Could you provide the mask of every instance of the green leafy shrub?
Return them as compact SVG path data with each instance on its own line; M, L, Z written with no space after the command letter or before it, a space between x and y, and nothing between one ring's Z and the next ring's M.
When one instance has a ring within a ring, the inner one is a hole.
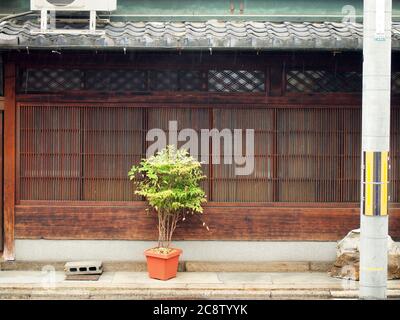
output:
M179 221L184 220L186 214L201 214L203 211L202 205L206 200L206 195L198 183L205 177L202 172L201 163L190 156L186 150L178 150L173 146L167 146L167 147L148 159L142 159L138 166L133 166L128 174L130 180L134 182L136 189L135 194L142 196L147 200L149 205L158 215L158 225L159 235L158 248L169 248L173 234Z

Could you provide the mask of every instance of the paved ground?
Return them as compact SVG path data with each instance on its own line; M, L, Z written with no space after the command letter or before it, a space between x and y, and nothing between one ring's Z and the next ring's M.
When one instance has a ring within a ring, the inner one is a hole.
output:
M252 273L216 272L186 272L178 273L177 277L168 281L150 280L145 272L105 272L98 281L65 281L63 272L17 271L0 271L0 299L7 299L232 299L316 299L357 298L358 292L358 282L330 278L326 273L312 272L290 273L270 273L256 272ZM388 297L400 299L400 281L388 281Z

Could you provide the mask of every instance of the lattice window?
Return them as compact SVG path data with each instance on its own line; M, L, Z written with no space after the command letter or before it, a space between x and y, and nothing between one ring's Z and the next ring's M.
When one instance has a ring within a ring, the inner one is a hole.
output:
M204 91L207 89L206 82L206 75L203 73L199 71L187 70L183 71L179 71L179 80L180 90L185 91Z
M277 172L277 200L285 202L348 202L359 201L359 189L360 143L361 139L360 132L361 115L358 109L287 109L277 111L277 156L276 160Z
M205 129L209 128L209 123L210 117L209 110L205 108L194 109L192 108L152 108L148 110L146 127L150 129L155 128L161 129L166 135L168 137L170 133L169 131L170 127L170 121L176 121L178 133L183 129L189 128L194 130L199 138L201 134L201 129ZM203 173L207 178L201 182L201 186L208 196L209 194L210 172L210 168L209 164L202 164ZM192 156L201 161L201 142L198 138L197 150L190 150ZM191 138L187 137L185 141L178 141L178 147L182 146Z
M227 109L214 109L213 113L214 125L216 129L221 130L226 128L231 129L231 133L235 129L242 129L242 134L241 138L242 146L241 150L232 149L233 155L225 154L224 145L237 139L238 135L230 141L221 140L220 145L220 154L218 163L213 163L213 189L212 200L224 202L269 202L273 201L274 188L273 169L274 143L274 109L252 109L244 108L235 110ZM251 148L246 145L245 129L254 129L254 162L247 161L246 166L254 168L249 175L236 175L237 168L243 168L242 164L239 165L237 160L231 159L232 164L226 163L225 160L233 157L251 155ZM238 144L233 142L234 149Z
M127 173L133 163L137 163L144 157L143 148L145 134L142 127L142 122L137 120L143 118L143 109L122 107L93 107L51 106L47 107L37 106L21 106L20 151L20 176L21 182L20 195L21 199L38 200L82 200L99 201L104 200L111 201L140 200L134 193L133 186L127 177Z
M20 81L19 86L20 92L55 92L75 90L81 90L84 86L84 73L78 69L51 69L46 68L42 69L27 69L23 70L19 78Z
M133 164L139 163L140 159L144 157L144 134L142 121L138 120L143 118L144 109L139 108L117 107L98 107L94 108L84 108L81 110L83 118L82 125L83 129L82 180L82 200L99 201L105 199L112 201L141 200L139 196L134 196L134 191L132 183L127 177L127 173Z
M221 92L261 92L265 91L265 73L261 71L229 70L212 70L208 71L192 70L146 70L124 69L33 69L22 69L19 74L18 83L18 92L28 93L57 92L76 90L86 91L122 92L177 91L198 91Z
M177 121L178 130L190 128L198 133L203 129L210 129L210 120L214 121L211 128L222 129L254 129L254 170L245 176L236 175L235 160L230 164L224 163L224 139L220 140L220 163L203 163L204 172L208 179L202 183L210 201L233 202L359 202L359 193L361 136L361 110L356 108L254 108L247 106L226 109L222 108L137 108L118 105L96 106L88 105L82 106L24 106L20 106L20 151L19 176L20 200L61 200L122 201L139 200L133 193L133 187L127 176L127 172L132 164L138 163L151 143L145 140L148 129L161 128L168 138L169 121ZM400 166L400 111L393 107L391 130L391 182L390 186L392 201L399 202L400 188L399 170ZM242 157L248 151L245 138L243 141ZM200 152L202 141L198 140ZM187 141L179 141L180 146Z
M148 72L143 70L129 70L131 69L124 70L116 69L106 70L102 69L100 70L90 70L86 71L86 77L85 87L87 90L102 91L129 92L139 92L148 91Z
M153 91L178 91L179 87L178 78L178 71L168 70L159 70L155 71L151 71L150 80L150 90Z
M333 72L322 70L289 70L286 75L286 91L289 92L310 93L315 92L362 92L362 77L361 73L355 72Z
M264 72L260 71L232 70L210 70L208 74L208 90L212 92L261 92L265 91L265 76Z
M81 174L82 168L81 159L82 133L80 125L82 119L80 109L75 107L63 108L45 107L40 106L34 107L21 108L20 133L20 159L21 199L44 200L81 200Z
M396 94L400 94L400 72L396 72L392 74L392 93Z

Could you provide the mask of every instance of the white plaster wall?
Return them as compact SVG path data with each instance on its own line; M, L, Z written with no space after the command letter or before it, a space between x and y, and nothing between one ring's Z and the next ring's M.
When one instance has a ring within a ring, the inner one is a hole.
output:
M173 245L184 250L180 261L304 261L333 261L336 256L336 242L292 242L270 241L177 241ZM143 251L148 248L155 246L154 242L149 241L85 240L16 240L16 259L30 261L62 261L85 260L120 261L139 261L144 260Z

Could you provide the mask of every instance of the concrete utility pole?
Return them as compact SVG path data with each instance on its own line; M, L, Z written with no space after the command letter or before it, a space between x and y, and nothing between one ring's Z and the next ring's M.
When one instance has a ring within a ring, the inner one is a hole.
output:
M361 229L360 252L360 286L359 297L365 299L385 299L387 283L388 231L388 154L390 142L390 100L391 78L391 37L392 15L392 0L364 0L364 7L363 62L363 85L362 108L362 157L361 192Z

